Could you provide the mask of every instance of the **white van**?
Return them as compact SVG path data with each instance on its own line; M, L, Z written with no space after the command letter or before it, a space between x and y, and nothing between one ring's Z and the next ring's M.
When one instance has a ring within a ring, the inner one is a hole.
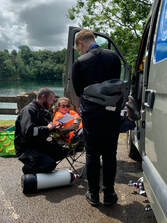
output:
M142 163L144 178L144 185L150 202L158 223L167 223L167 162L166 158L167 154L167 129L166 131L167 123L167 0L156 0L154 3L142 38L138 56L136 66L132 90L132 94L134 97L141 115L141 119L137 121L135 130L130 132L129 144L131 153L133 157L136 147L142 157Z
M167 223L167 129L166 131L167 125L167 0L155 0L152 7L142 38L137 60L134 77L131 86L131 91L141 115L141 119L136 122L136 128L130 132L129 143L130 154L137 150L136 158L142 157L142 163L144 179L144 184L149 201L156 217L158 223ZM78 99L74 92L71 79L73 59L80 55L74 50L74 42L75 36L80 30L80 28L70 27L69 30L69 34L67 54L67 64L65 80L65 95L70 98L73 104L78 108ZM119 50L110 37L104 34L94 32L98 44L102 47L114 50L120 57L122 66L121 73L121 79L129 82L129 86L127 89L127 96L130 92L130 66L129 66Z

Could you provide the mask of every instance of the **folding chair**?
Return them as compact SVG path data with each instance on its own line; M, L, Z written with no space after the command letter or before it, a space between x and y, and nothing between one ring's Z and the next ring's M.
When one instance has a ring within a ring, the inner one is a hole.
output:
M73 170L75 174L76 173L79 178L82 178L84 176L85 166L85 162L83 162L83 155L85 154L85 150L83 138L83 131L81 128L80 130L76 132L72 139L70 144L66 143L62 146L70 150L69 151L68 155L65 158L70 165L70 166ZM76 163L80 164L84 164L83 165L81 169L82 170L77 170L77 168L75 166ZM58 164L63 160L61 160L56 164Z

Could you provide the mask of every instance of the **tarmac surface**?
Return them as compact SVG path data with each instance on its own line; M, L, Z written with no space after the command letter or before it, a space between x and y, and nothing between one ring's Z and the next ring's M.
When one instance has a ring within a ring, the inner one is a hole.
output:
M141 164L131 160L128 156L126 140L126 134L121 134L119 140L118 152L117 157L118 161L117 174L115 188L119 199L117 204L113 207L106 207L102 205L103 197L103 193L100 192L101 205L97 208L90 206L85 199L86 185L86 178L77 179L72 186L63 187L40 191L36 194L26 195L22 193L21 182L21 178L22 174L21 170L22 164L14 157L0 157L0 214L0 223L76 223L156 223L156 220L152 211L146 212L144 209L147 204L147 197L138 194L138 188L128 186L129 179L135 183L142 174ZM69 163L65 160L58 165L57 169L69 169L70 167ZM78 169L82 169L83 163L76 163L75 167ZM84 154L80 159L80 161L84 162Z

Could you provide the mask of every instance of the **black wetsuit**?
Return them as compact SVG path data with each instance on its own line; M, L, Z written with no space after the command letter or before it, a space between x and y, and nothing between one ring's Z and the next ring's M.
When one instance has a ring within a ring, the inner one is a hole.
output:
M107 111L104 106L88 101L84 99L83 94L84 88L92 84L100 83L106 80L116 79L120 78L121 63L119 57L115 53L110 50L102 49L96 45L94 48L89 49L88 53L78 58L75 62L73 66L73 70L72 75L73 85L76 95L80 97L80 106L83 125L84 136L86 145L85 144L86 152L86 165L88 184L88 190L93 193L99 192L100 164L100 156L102 156L103 164L103 184L104 192L107 191L111 192L114 191L114 184L116 172L116 159L117 143L119 134L120 124L120 110L112 111Z
M56 168L56 161L63 159L67 155L67 151L59 146L56 141L49 137L50 131L47 125L51 120L51 116L48 110L44 109L37 101L33 101L23 108L19 114L17 118L16 122L15 141L14 139L16 154L19 158L20 161L24 162L23 171L25 173L49 172Z

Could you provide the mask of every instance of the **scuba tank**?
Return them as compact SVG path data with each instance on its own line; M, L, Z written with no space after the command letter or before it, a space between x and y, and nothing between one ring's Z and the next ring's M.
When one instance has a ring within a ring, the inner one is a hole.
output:
M26 174L21 177L21 184L23 191L24 194L35 193L39 190L44 189L50 188L63 186L70 185L76 180L76 174L69 170L56 170L56 171L49 173L44 173L30 174Z

